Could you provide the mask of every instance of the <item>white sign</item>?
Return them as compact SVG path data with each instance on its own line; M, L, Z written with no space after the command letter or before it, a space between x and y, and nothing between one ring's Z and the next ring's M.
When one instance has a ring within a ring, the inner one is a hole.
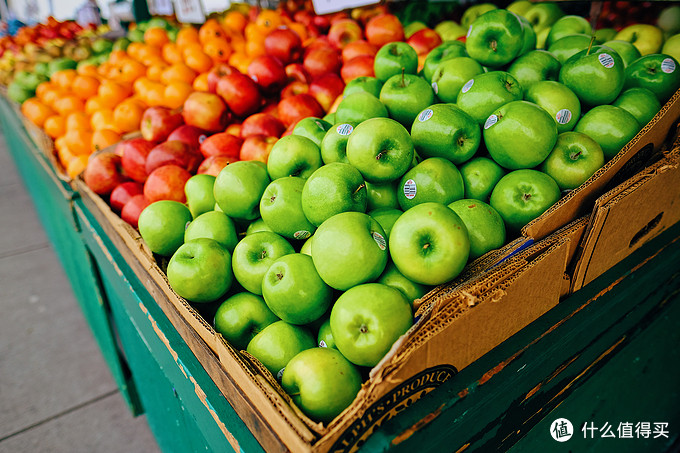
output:
M315 12L318 15L328 14L348 9L374 4L378 4L380 0L312 0Z
M201 0L174 0L175 10L177 20L183 23L190 23L201 24L205 22L205 14Z

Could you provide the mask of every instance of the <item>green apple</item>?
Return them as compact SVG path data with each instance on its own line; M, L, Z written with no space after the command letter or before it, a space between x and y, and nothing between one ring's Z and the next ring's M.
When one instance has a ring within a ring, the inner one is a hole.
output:
M378 117L389 117L387 109L381 101L377 97L367 92L355 92L343 98L339 104L336 111L336 123L347 123L358 124L368 119Z
M326 317L324 321L319 328L317 336L317 340L319 347L326 348L331 348L337 350L330 326L330 317Z
M367 283L351 288L341 295L335 303L331 312L330 319L331 328L337 348L349 361L357 365L371 367L375 366L391 348L393 343L413 325L412 309L409 302L399 290L379 283Z
M480 200L474 199L462 199L449 204L448 207L454 211L461 219L465 225L469 234L470 246L469 260L473 260L483 255L492 250L498 249L505 244L506 236L505 226L502 218L496 210L486 203Z
M566 15L557 20L552 26L546 42L549 48L553 43L562 38L569 35L579 34L592 35L592 28L588 20L580 16L574 15Z
M307 254L305 255L311 256L311 247L312 243L313 235L312 235L304 242L300 249L300 253Z
M357 212L343 212L328 219L319 226L312 242L312 258L317 271L325 283L333 288L343 291L362 283L373 281L383 272L388 257L386 236L383 229L376 221L366 214Z
M483 65L493 68L499 68L509 63L519 55L524 45L524 27L518 16L504 9L494 9L479 16L470 26L466 41L466 49L470 57L476 60Z
M358 123L337 123L330 129L326 133L321 143L320 150L323 163L328 164L334 162L338 162L349 163L346 152L347 142Z
M470 242L467 229L458 215L444 204L429 202L417 205L402 214L394 224L389 238L390 256L400 273L410 280L423 285L438 285L454 279L462 270L468 261L470 249Z
M407 172L401 179L397 193L398 201L401 209L405 211L414 206L422 203L433 202L447 204L464 197L464 185L462 177L456 166L448 160L440 157L433 157L424 160Z
M625 88L638 87L646 88L655 93L660 103L665 103L680 87L680 68L677 60L668 55L660 54L652 54L644 56L633 62L626 68L625 75Z
M187 226L184 236L184 243L199 238L207 238L215 240L228 251L232 253L238 241L238 237L234 223L227 215L221 212L213 211L202 214L197 217Z
M266 167L254 161L237 161L228 165L221 170L214 183L214 195L217 203L225 214L233 218L251 220L259 218L259 201L270 180Z
M305 350L311 349L316 347L315 340L311 333L304 327L290 324L283 321L276 321L266 327L256 335L247 345L247 352L257 359L278 379L280 379L289 361L299 353Z
M470 115L478 124L483 125L491 113L498 108L512 101L523 99L523 90L520 84L513 76L506 72L500 71L493 71L476 76L465 83L457 97L457 106Z
M330 112L332 113L327 113L322 119L330 124L335 124L336 122L335 116L336 116L335 112Z
M548 51L556 58L561 65L565 63L570 57L583 50L588 48L593 37L585 34L571 34L563 37L555 41L548 47Z
M546 27L546 28L539 30L534 29L536 32L537 41L536 44L536 49L546 49L546 44L547 36L549 35L550 27Z
M518 55L523 55L529 52L537 49L537 35L535 31L527 19L520 15L516 15L519 19L523 26L523 44L521 49Z
M437 68L442 62L467 55L465 48L465 44L456 40L444 41L444 42L430 51L424 60L422 73L424 78L430 83L432 83L432 78ZM465 31L463 31L463 36L465 35Z
M615 50L619 55L622 59L625 67L626 67L631 63L641 57L641 55L639 51L633 44L628 41L616 40L611 40L603 43L604 46L609 47Z
M408 44L404 42L397 41L384 44L375 55L374 64L374 69L375 77L381 81L384 82L394 75L399 75L403 72L407 74L416 74L418 67L418 57L416 51Z
M245 235L249 235L257 232L266 231L273 232L273 230L264 222L262 218L257 218L248 224L246 230Z
M177 249L170 259L167 268L168 283L177 294L190 301L199 303L215 301L224 295L230 288L233 280L233 275L231 267L231 254L215 240L206 238L197 238L185 243Z
M419 113L411 128L411 137L419 156L423 158L436 157L446 158L455 164L460 164L468 160L476 153L481 141L481 130L475 119L453 104L434 104Z
M404 212L397 208L379 208L372 210L368 212L369 216L378 222L383 229L387 238L389 238L390 233L394 223L400 216Z
M571 131L560 134L554 148L551 153L541 165L541 171L551 176L562 190L570 190L580 186L605 164L605 160L603 151L597 142L585 134Z
M602 46L592 46L591 48L578 52L567 60L560 69L559 81L564 84L574 92L581 102L582 108L611 103L619 95L624 83L624 66L620 56L612 49Z
M507 10L516 14L520 16L524 16L524 15L533 5L533 3L527 0L518 0L514 1L506 7Z
M675 34L667 39L664 43L662 48L661 53L671 56L677 60L675 61L680 61L680 34Z
M389 261L382 275L378 278L377 282L399 290L404 295L413 308L414 301L424 296L431 288L431 286L419 284L406 278L397 268L392 261Z
M265 224L273 231L287 238L302 240L309 238L317 228L306 219L302 207L302 193L305 183L304 179L293 176L274 180L267 187L260 201L260 213Z
M360 76L348 82L343 91L343 97L347 97L351 94L358 92L366 92L373 95L377 98L379 96L382 86L382 82L375 77L365 76Z
M487 12L498 8L497 6L491 3L483 3L479 4L472 5L465 10L461 18L461 25L466 31L478 17Z
M665 35L669 36L674 34L680 32L680 6L676 4L674 5L670 5L664 8L659 14L657 18L657 26L663 30Z
M416 20L410 23L404 27L404 34L407 39L411 36L416 32L424 28L427 28L427 25L421 21Z
M661 49L664 41L663 32L660 28L653 25L641 23L637 23L626 27L619 31L614 38L616 40L622 40L631 42L640 52L642 56L658 53Z
M485 157L475 157L461 166L459 170L463 179L465 189L464 193L464 197L487 201L492 191L496 184L505 174L505 170L492 159Z
M484 141L491 156L500 166L513 170L523 168L531 168L541 163L548 155L554 146L558 134L556 120L542 108L533 103L525 101L513 101L501 107L489 116L484 126Z
M349 163L357 169L366 181L376 183L385 183L393 181L399 178L407 171L414 157L414 146L411 137L406 129L398 122L389 118L373 118L360 123L349 137L346 150Z
M215 202L213 191L215 176L204 174L198 174L193 176L185 183L184 190L188 206L193 217L196 218L202 214L214 210Z
M293 135L305 137L313 141L316 146L319 147L322 139L327 131L331 128L332 124L320 118L308 117L300 120L295 126L291 134Z
M508 69L508 71L519 83L525 90L533 83L545 80L557 80L559 76L559 72L561 65L557 58L549 52L545 50L533 50L515 59Z
M636 118L639 124L643 126L650 122L655 115L660 111L661 105L655 94L647 88L635 87L624 90L612 104L625 110Z
M320 168L307 179L302 194L302 206L304 214L312 224L318 226L326 220L336 214L348 211L365 212L367 204L367 193L364 180L359 170L349 164L336 162L325 165Z
M361 375L354 365L343 356L338 350L329 348L313 348L301 352L291 359L286 367L281 379L284 390L290 394L295 404L309 417L315 421L323 423L329 423L351 404L360 390L362 382Z
M574 130L586 134L597 142L601 147L607 161L614 157L637 133L641 128L641 126L632 114L621 108L611 105L601 105L589 110L579 121Z
M151 251L162 256L168 257L174 254L177 249L183 244L186 226L192 221L192 216L190 210L185 204L169 200L162 200L152 203L143 210L139 216L138 225L141 236Z
M455 41L462 37L465 37L467 33L467 29L454 21L450 20L445 20L440 22L435 26L434 30L439 34L441 38L444 42L449 41Z
M496 185L491 195L489 204L501 215L507 228L515 233L519 231L528 223L542 214L560 198L561 192L556 182L548 174L532 169L523 169L513 171L505 175Z
M539 3L536 3L525 12L524 16L531 24L537 33L542 30L546 29L549 30L552 25L560 18L564 16L564 12L560 8L557 3L551 2L543 2Z
M399 208L397 197L397 186L396 182L378 183L370 183L366 180L367 198L367 211L384 208Z
M236 350L245 350L250 341L267 326L279 320L267 306L263 298L248 292L240 292L230 297L221 303L215 314L214 321L215 330L225 338Z
M616 29L612 28L602 28L595 30L594 37L595 35L595 44L603 44L609 41L613 40L617 33L618 33Z
M435 94L442 102L455 103L462 88L467 82L476 76L484 73L483 67L475 60L469 57L462 56L446 60L439 64L433 74L431 81L431 85Z
M578 98L573 91L561 83L553 81L541 81L530 86L525 93L525 100L535 103L551 115L556 122L558 133L569 131L573 129L580 118L581 110L580 103Z
M262 281L265 274L271 265L279 258L286 255L294 253L294 250L288 241L276 233L264 231L258 232L246 235L235 247L232 259L232 266L234 275L237 281L248 291L254 294L262 295Z
M389 116L406 127L410 127L418 113L426 107L434 102L434 93L432 88L425 79L413 74L399 74L391 77L385 82L381 90L379 99L384 104L388 111Z
M270 152L267 163L267 171L271 180L292 176L298 177L306 179L323 164L319 147L313 140L301 135L289 135L281 138L274 144Z

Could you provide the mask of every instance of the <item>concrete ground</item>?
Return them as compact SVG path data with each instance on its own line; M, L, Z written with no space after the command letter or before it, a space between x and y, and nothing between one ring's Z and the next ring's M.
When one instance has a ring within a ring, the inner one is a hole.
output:
M72 292L70 285L36 215L32 202L7 151L4 138L0 137L0 453L67 453L151 453L160 451L143 415L134 418L121 396Z

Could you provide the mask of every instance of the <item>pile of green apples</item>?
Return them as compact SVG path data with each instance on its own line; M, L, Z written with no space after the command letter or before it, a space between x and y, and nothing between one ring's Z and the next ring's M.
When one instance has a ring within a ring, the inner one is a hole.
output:
M246 350L267 368L310 419L329 422L354 400L367 370L377 365L397 339L413 326L413 303L433 287L454 279L470 261L500 247L558 200L563 192L578 187L614 156L658 111L680 85L678 63L672 56L660 54L641 55L635 43L611 41L611 46L594 43L589 23L576 15L557 18L546 34L547 50L536 50L537 34L529 20L509 10L493 8L472 19L465 42L447 40L428 54L419 73L417 52L405 42L389 42L376 53L373 77L361 77L348 83L336 111L323 118L304 118L272 147L267 163L248 161L231 162L217 176L195 175L185 185L187 204L161 200L146 207L139 217L139 232L153 253L169 258L166 276L175 293L193 303L218 303L213 326L236 350Z

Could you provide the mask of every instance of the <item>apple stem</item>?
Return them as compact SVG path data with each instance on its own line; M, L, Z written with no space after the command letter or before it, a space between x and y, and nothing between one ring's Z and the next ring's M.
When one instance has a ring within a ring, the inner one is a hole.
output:
M491 48L493 52L496 52L497 50L497 42L496 40L492 40L491 43Z
M591 38L587 51L586 55L589 55L592 49L593 44L595 40L595 36L593 33L593 36Z
M267 256L267 254L266 250L262 250L260 255L260 259L262 260L266 258Z
M281 273L277 273L276 276L278 280L282 280L283 276L283 274Z
M353 195L356 195L362 188L366 187L365 183L361 183L363 184L360 184L354 192Z
M532 196L532 195L528 193L524 193L522 197L523 201L528 201Z
M368 329L366 325L364 324L363 323L360 327L360 332L364 334L368 332Z
M579 152L573 153L570 155L570 159L572 160L576 160L580 157L582 152L581 151L577 151Z
M388 151L384 150L382 151L376 155L376 160L380 160L387 152Z
M430 247L430 243L427 243L423 245L423 250L425 250L429 248Z
M270 196L270 202L273 203L274 203L274 202L276 198L276 196L272 196L271 198Z

